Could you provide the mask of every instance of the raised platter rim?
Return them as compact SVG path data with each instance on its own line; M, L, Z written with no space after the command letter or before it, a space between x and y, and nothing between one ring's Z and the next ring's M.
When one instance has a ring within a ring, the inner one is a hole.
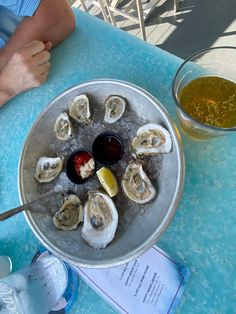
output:
M173 140L176 144L178 160L178 178L176 183L176 187L171 204L165 217L162 222L153 234L140 246L124 255L110 259L105 259L101 262L87 259L83 259L66 253L49 241L43 233L39 229L35 223L30 211L25 211L24 214L27 221L31 229L40 242L53 254L74 265L79 267L96 268L104 268L117 266L130 261L145 253L150 248L155 244L170 224L175 214L184 189L185 173L185 161L183 148L180 136L178 130L169 114L162 104L152 95L142 88L134 84L125 81L112 79L94 79L96 80L91 80L75 85L64 91L53 99L45 109L40 114L35 121L29 132L24 144L20 157L18 169L18 190L21 204L25 204L27 201L23 186L23 166L27 145L36 126L42 117L56 101L64 96L68 93L80 87L82 88L94 84L118 84L139 92L151 102L154 106L160 110L167 120L172 129L172 131L175 135Z

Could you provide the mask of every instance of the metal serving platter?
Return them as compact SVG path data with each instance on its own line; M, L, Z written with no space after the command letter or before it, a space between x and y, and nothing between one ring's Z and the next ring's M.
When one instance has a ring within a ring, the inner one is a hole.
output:
M94 138L102 131L110 130L119 132L124 137L125 147L124 159L112 168L119 182L124 167L132 158L129 149L129 142L139 126L144 123L153 122L160 124L169 130L173 143L172 152L154 157L146 157L143 161L146 170L157 190L158 194L155 200L142 207L126 199L121 190L115 200L119 215L119 224L114 240L104 249L96 250L90 247L81 237L81 224L77 230L69 231L60 231L54 226L52 218L56 209L26 211L25 216L30 227L42 244L55 255L77 266L100 268L115 266L129 261L137 257L153 246L167 228L174 216L183 191L185 170L184 156L179 134L171 118L159 101L146 91L132 84L123 81L111 80L93 80L70 88L54 99L40 115L29 133L21 155L19 167L19 193L23 204L38 198L42 193L52 191L58 183L57 179L49 185L45 184L39 184L34 178L35 167L39 156L56 156L54 151L57 141L53 129L54 122L59 114L64 111L68 111L68 106L76 95L87 94L91 102L92 116L92 121L89 126L77 127L75 133L81 136L77 145L79 149L82 145L90 149ZM125 114L117 125L103 125L105 99L110 95L120 95L128 99L128 107ZM69 186L70 190L75 188L82 200L86 200L86 194L89 189L100 186L96 177L86 186ZM76 148L74 139L72 150ZM70 141L67 146L70 150Z

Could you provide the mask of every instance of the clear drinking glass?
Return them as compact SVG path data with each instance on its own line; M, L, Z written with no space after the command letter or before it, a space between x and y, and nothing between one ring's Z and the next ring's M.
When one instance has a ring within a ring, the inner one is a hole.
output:
M0 278L7 276L10 272L11 274L12 268L12 263L11 259L7 256L0 256Z
M219 77L227 80L236 83L236 47L215 47L196 53L181 64L174 78L172 88L173 96L177 106L177 116L179 120L182 131L193 139L200 141L209 139L217 136L221 136L236 130L236 124L230 127L220 127L207 124L199 121L186 111L180 101L180 94L183 88L187 86L191 82L196 79L203 77ZM231 105L236 109L236 92L229 100ZM209 105L210 107L213 103L209 97ZM220 87L216 87L220 92ZM235 115L235 111L231 113Z
M67 270L65 264L55 256L50 255L38 260L31 265L6 277L2 278L0 281L0 314L48 314L62 296L67 286L68 278Z

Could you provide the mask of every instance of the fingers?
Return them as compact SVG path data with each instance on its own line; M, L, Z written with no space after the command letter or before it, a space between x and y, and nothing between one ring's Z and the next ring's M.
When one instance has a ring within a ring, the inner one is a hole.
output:
M35 82L33 87L37 87L41 85L47 80L49 73L49 71L46 72L38 76L36 80L35 78L35 81L33 82Z
M15 95L16 95L23 91L39 86L45 82L48 77L50 68L50 53L45 50L45 44L39 41L33 41L17 51L14 54L8 63L5 67L4 76L10 83ZM50 49L50 43L46 45L47 49Z
M42 82L43 83L46 81L49 75L49 71L47 72L46 72L41 76Z
M50 62L47 62L43 64L38 68L37 74L35 74L37 77L36 81L37 81L38 85L37 83L38 86L45 82L47 80L50 70L50 66L51 68Z
M33 41L25 45L22 49L26 55L31 56L37 55L38 53L42 52L45 48L45 46L43 42L35 40L36 41Z
M49 72L50 66L51 68L50 62L47 62L43 64L39 67L38 73L41 75L42 75L47 72Z
M31 88L34 87L38 87L44 83L47 79L49 75L49 71L47 71L41 74L39 73L38 72L37 76L35 72L34 76L31 77Z
M51 56L49 52L45 50L44 50L31 57L30 56L27 62L28 62L28 70L34 75L38 77L40 75L39 80L41 80L41 75L44 75L44 73L48 72L50 68L50 63L49 61ZM35 83L38 85L40 85L40 81L39 84ZM28 47L29 49L29 44Z
M44 51L41 52L34 56L32 60L33 64L31 65L39 65L44 64L44 63L49 61L51 56L49 52L44 50Z
M47 62L41 65L36 69L35 70L31 75L31 82L33 82L33 87L37 87L44 83L48 77L50 68L50 62Z
M50 51L51 50L53 45L51 41L47 41L46 43L45 41L45 47L43 48L47 51Z

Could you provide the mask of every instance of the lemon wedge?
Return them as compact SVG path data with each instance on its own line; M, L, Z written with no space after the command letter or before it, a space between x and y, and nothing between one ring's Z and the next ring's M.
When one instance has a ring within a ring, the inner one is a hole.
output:
M101 184L110 197L113 197L118 194L118 184L116 179L114 175L110 169L105 167L103 167L96 172L96 173Z

